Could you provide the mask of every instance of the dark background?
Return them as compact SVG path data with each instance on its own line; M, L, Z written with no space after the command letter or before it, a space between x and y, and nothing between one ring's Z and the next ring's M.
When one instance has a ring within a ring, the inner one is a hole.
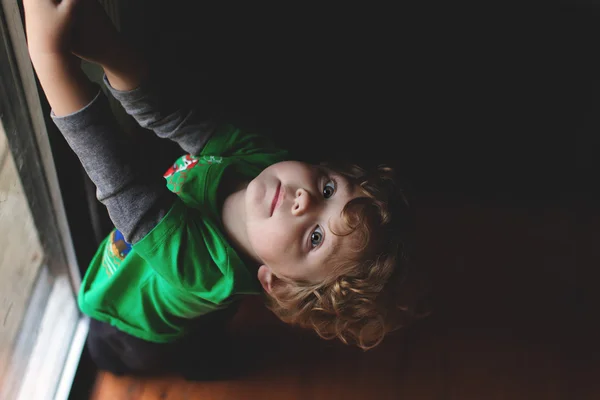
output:
M123 2L122 33L143 50L156 68L163 71L174 91L243 127L269 135L297 157L313 161L342 157L368 164L386 162L396 166L414 197L469 199L507 206L543 207L591 201L595 188L600 117L594 91L597 73L598 11L589 2L495 7L447 6L396 7L376 5L342 6L261 5L225 6L214 3L176 0L165 3L157 1ZM67 207L73 215L71 219L81 265L87 265L98 240L89 229L90 210L86 208L94 188L83 189L79 164L56 131L52 138ZM140 143L157 161L157 171L163 171L178 154L178 148L147 133ZM111 227L102 207L90 212L99 214L101 234Z
M593 95L598 23L597 13L585 5L560 5L504 7L400 7L364 6L274 7L258 9L253 5L225 9L176 0L168 5L146 2L143 20L136 14L129 19L143 24L125 26L125 33L145 48L155 61L182 72L173 76L174 83L206 93L210 103L220 106L231 118L241 124L273 136L302 157L326 158L337 155L376 161L393 160L418 191L450 191L490 197L511 192L540 201L542 197L589 189L596 145L597 121Z
M387 162L397 167L411 193L417 210L429 207L468 207L473 204L525 209L533 216L542 214L546 208L560 207L580 221L590 221L595 214L600 122L597 93L599 18L596 7L583 3L507 6L500 7L430 6L414 7L273 5L269 7L252 4L231 6L175 0L168 3L155 1L123 2L122 33L141 49L179 95L225 116L242 127L269 135L299 158L314 160L347 158L368 164ZM105 211L94 199L94 188L86 185L80 165L58 132L50 130L51 140L79 262L83 272L101 239L111 227ZM157 173L162 173L178 154L178 148L147 133L139 143L156 164ZM576 265L565 266L577 273Z
M440 353L454 351L444 338L450 332L465 340L456 350L458 360L465 353L478 351L471 343L495 337L515 352L517 341L527 350L542 346L544 354L558 354L563 370L574 371L574 383L591 382L597 361L598 265L597 157L600 123L597 94L599 18L597 10L589 4L581 3L486 7L429 5L404 7L289 4L260 8L255 4L227 6L178 0L168 2L148 1L125 10L123 33L138 45L188 100L206 103L242 127L267 134L301 158L316 160L343 157L371 164L386 161L396 166L413 192L417 212L418 262L431 272L437 295L436 315L413 335L439 344ZM97 244L90 227L90 212L80 170L59 135L52 139L80 265L85 268ZM144 146L166 166L172 161L177 149L149 136ZM527 366L519 360L509 365ZM107 221L101 208L99 220ZM572 393L567 381L564 393Z

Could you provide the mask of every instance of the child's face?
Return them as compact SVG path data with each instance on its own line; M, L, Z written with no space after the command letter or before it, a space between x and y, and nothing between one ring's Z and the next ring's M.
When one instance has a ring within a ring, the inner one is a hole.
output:
M338 235L347 231L347 227L341 215L344 206L351 200L359 195L359 190L351 185L346 178L319 166L293 161L286 161L268 167L248 185L245 198L246 212L246 228L250 244L254 253L267 270L275 276L319 282L326 278L332 272L330 259L344 253L351 244L352 235L344 236ZM259 279L263 280L259 269Z

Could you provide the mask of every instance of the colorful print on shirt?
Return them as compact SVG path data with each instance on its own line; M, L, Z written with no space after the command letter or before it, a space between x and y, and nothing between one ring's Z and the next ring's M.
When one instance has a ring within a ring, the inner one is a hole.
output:
M199 165L209 165L215 163L220 164L222 161L222 157L206 156L199 157L188 154L183 156L176 160L174 164L165 172L164 177L167 181L167 186L176 194L181 192L182 188L186 181L188 176L187 172Z
M132 247L130 243L126 242L124 236L119 230L115 229L110 235L109 239L107 242L105 250L104 265L108 276L113 275L117 270L122 262L130 252Z

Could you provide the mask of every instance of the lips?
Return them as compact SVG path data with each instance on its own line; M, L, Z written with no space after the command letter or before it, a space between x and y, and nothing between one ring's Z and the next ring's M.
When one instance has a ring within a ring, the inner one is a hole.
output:
M272 200L270 214L272 216L274 212L274 211L280 202L281 192L281 183L279 183L275 192L274 196Z

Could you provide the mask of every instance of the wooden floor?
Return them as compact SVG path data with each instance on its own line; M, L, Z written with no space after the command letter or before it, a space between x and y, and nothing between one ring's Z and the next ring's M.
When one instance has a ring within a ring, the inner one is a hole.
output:
M458 202L442 206L424 205L418 215L418 263L430 271L436 292L435 314L401 335L392 336L377 349L364 353L330 342L321 341L282 326L257 303L245 303L236 324L236 334L245 351L239 358L249 360L245 373L238 377L219 381L192 383L176 377L157 379L118 378L105 373L99 375L91 398L95 400L219 399L381 399L452 400L515 399L572 400L600 399L600 370L597 319L600 245L600 213L588 207L517 209L504 207L467 205Z

